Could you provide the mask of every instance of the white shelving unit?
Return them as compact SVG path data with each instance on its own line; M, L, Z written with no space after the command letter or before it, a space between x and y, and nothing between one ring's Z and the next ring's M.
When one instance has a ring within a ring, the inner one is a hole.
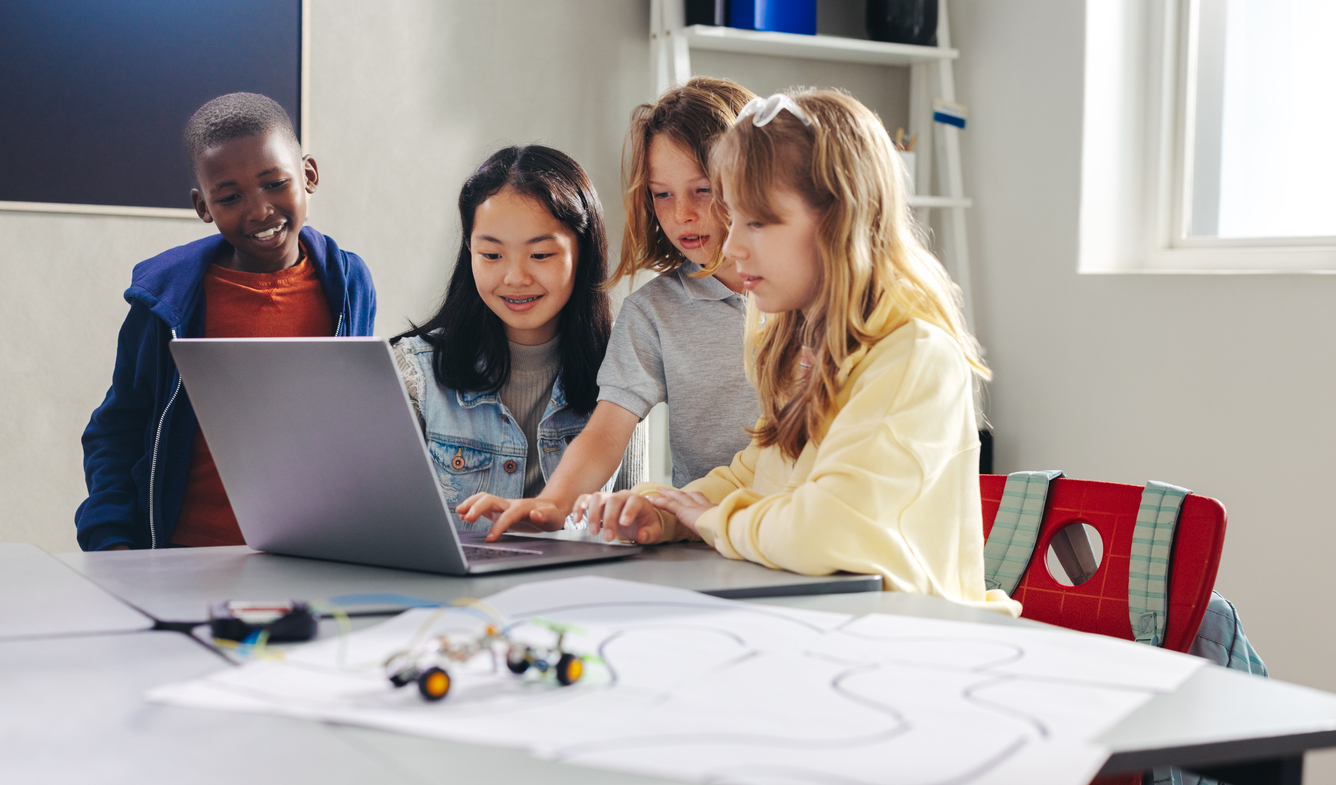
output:
M959 56L956 50L939 47L925 47L821 35L809 36L699 25L668 29L667 32L686 42L687 50L696 49L830 61L892 66L909 66L941 59L954 59Z
M811 36L697 25L686 26L683 0L651 0L651 69L655 76L655 97L674 85L682 84L691 78L691 51L701 50L911 68L909 134L918 134L916 183L931 184L935 162L939 193L910 196L920 222L926 222L928 209L943 210L942 256L944 264L963 292L965 317L973 330L971 279L966 227L966 211L973 203L964 193L957 127L932 122L934 98L955 101L953 65L960 53L951 47L946 0L939 0L938 47L925 47L822 35Z

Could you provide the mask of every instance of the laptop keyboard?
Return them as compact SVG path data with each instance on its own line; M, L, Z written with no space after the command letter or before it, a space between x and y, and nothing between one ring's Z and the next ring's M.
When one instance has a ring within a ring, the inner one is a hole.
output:
M500 547L469 545L462 545L467 561L472 562L502 558L509 558L533 556L541 555L541 551L517 549Z

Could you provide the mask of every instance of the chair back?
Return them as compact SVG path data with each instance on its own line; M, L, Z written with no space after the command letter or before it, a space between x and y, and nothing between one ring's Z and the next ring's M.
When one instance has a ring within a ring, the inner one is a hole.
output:
M1012 597L1023 604L1022 617L1083 631L1130 640L1135 639L1129 617L1128 586L1132 540L1144 488L1127 484L1061 478L1051 481L1034 553ZM1162 648L1183 652L1190 648L1203 619L1213 588L1225 536L1226 514L1223 505L1215 499L1190 493L1183 502L1170 555L1168 616ZM1061 530L1071 523L1087 523L1098 532L1103 544L1103 556L1089 581L1068 587L1051 576L1044 562L1050 545ZM1005 475L980 475L985 539L991 531L1007 480Z

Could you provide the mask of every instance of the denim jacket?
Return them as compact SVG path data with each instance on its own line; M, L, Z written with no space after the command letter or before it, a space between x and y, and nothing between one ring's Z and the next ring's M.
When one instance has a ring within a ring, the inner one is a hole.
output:
M408 337L396 345L423 380L418 400L425 437L445 500L452 508L475 493L486 492L507 499L523 498L528 442L521 428L496 393L468 392L444 387L435 380L432 368L432 346L419 337ZM568 406L559 373L537 431L541 473L545 482L550 480L567 448L588 422L589 416L577 413ZM481 518L475 525L456 520L460 530L487 530L491 523ZM611 490L616 474L605 490Z

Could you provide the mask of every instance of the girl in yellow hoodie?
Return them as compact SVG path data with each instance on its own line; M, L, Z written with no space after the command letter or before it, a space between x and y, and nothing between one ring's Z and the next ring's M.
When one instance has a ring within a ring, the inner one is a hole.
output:
M875 114L846 94L830 91L807 91L751 101L712 151L712 187L733 218L722 253L733 260L751 298L747 337L749 377L759 390L762 413L745 451L682 490L649 484L619 493L582 495L574 507L594 531L643 543L702 538L724 555L810 575L842 571L881 575L887 590L919 592L1018 616L1021 607L1000 591L985 591L973 375L990 376L962 317L959 290L916 235L893 143Z

